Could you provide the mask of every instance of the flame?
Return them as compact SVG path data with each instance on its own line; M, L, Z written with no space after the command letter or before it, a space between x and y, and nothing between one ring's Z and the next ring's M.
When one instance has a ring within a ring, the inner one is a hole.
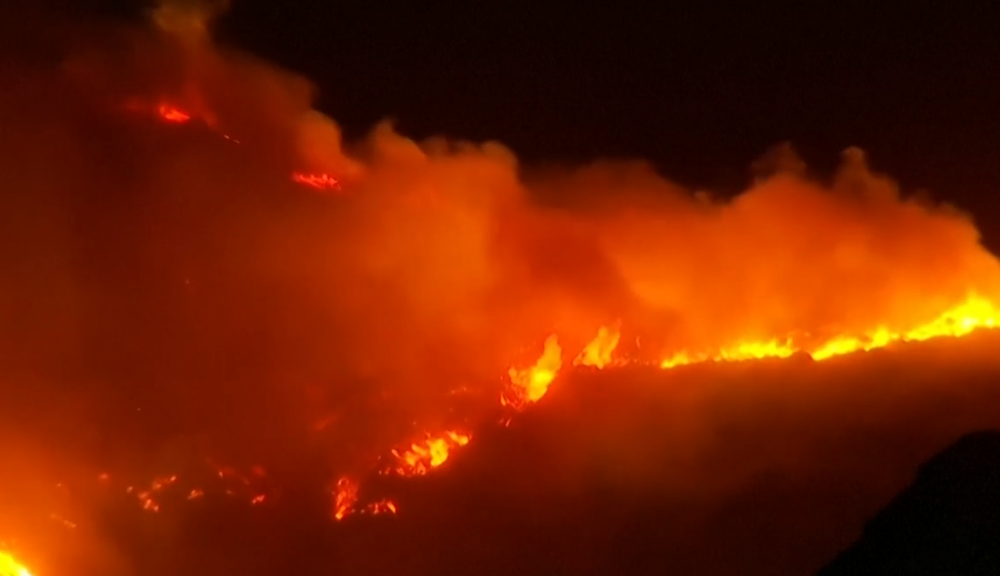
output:
M384 514L396 514L398 510L397 506L392 500L384 499L371 503L366 507L365 512L373 515Z
M810 354L814 359L819 360L859 351L866 351L885 346L894 342L916 342L944 336L961 337L981 328L993 328L997 326L999 314L997 309L990 301L973 293L962 303L946 311L932 321L902 333L891 332L886 327L880 327L861 338L849 337L835 338Z
M621 336L619 329L612 329L602 326L599 330L597 336L587 345L574 362L574 365L592 366L600 369L603 368L611 363L611 356L618 344Z
M392 454L396 457L397 461L396 473L403 476L411 476L427 474L431 470L440 466L448 459L452 449L467 445L471 439L470 435L452 431L448 431L439 436L428 436L422 443L412 443L410 449L404 452L393 450Z
M501 396L501 403L506 406L522 407L526 404L536 402L544 396L560 369L562 350L555 335L551 335L545 342L543 353L535 365L529 368L520 370L514 367L510 368L508 374L510 379L511 387L508 392Z
M340 478L336 483L333 492L333 519L340 521L353 511L358 498L358 483L350 478L345 476Z
M787 358L796 353L806 353L814 360L819 361L846 354L869 351L897 342L917 342L939 337L960 337L982 328L996 328L1000 312L990 301L972 293L965 301L947 310L931 321L905 331L894 331L882 325L862 335L843 335L832 338L823 344L812 349L796 346L790 338L784 340L754 341L741 342L713 353L693 353L682 350L661 361L660 367L668 369L683 365L705 362L727 362L769 358Z
M24 566L20 563L10 554L6 552L0 551L0 576L32 576L31 572Z
M292 181L320 190L341 190L339 180L328 174L311 174L296 172L292 174Z
M192 119L191 115L177 107L170 104L165 103L159 105L157 108L157 112L162 120L169 122L174 123L187 123Z

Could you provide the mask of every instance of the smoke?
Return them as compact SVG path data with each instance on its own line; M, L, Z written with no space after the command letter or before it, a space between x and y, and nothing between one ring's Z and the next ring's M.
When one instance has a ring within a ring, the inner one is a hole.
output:
M9 389L7 439L27 432L63 448L48 456L62 460L71 451L79 474L95 474L105 462L121 462L136 477L177 465L186 450L268 465L291 476L307 464L333 471L363 471L395 445L442 426L474 427L493 413L508 366L533 362L545 338L555 332L568 351L579 350L602 326L621 322L625 351L655 359L677 349L708 350L751 338L823 338L887 326L904 329L928 321L974 292L995 300L1000 294L1000 269L967 214L902 193L890 179L872 170L859 150L848 150L830 183L810 176L788 147L780 148L756 166L756 182L734 199L719 199L677 186L643 163L599 163L581 168L538 170L520 166L513 152L496 143L414 142L382 123L361 141L346 142L336 122L311 108L314 90L309 81L211 41L208 24L223 5L173 3L155 11L150 29L103 29L98 39L82 36L56 68L35 70L29 81L6 80L0 107L1 230L0 367ZM293 171L334 174L342 190L318 191L292 182ZM182 110L191 120L175 126L156 114L163 104Z

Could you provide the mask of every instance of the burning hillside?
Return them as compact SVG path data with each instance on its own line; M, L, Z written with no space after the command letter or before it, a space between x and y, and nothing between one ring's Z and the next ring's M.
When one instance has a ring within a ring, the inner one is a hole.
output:
M330 523L353 516L406 514L393 487L453 464L476 445L481 431L509 426L583 372L669 371L693 364L727 364L767 358L819 363L908 342L961 337L996 327L1000 302L1000 262L982 246L972 220L954 208L902 193L890 179L870 170L861 152L849 149L831 182L808 176L786 161L735 198L719 199L682 189L642 163L600 163L580 169L539 172L523 167L503 146L438 140L416 143L382 124L360 142L345 142L336 123L311 108L312 88L300 78L211 42L204 17L172 7L158 11L150 30L113 30L99 43L76 47L59 67L3 92L0 164L5 184L0 207L7 236L0 248L6 287L0 306L3 374L12 389L5 437L32 436L65 465L67 505L45 515L68 531L84 525L106 499L126 498L145 514L222 499L254 510L291 504L299 490L321 491Z

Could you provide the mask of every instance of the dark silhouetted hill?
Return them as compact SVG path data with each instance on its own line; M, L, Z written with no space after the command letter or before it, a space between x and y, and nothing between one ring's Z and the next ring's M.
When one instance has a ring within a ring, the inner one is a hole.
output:
M912 575L1000 575L1000 431L983 431L966 435L920 467L916 481L868 523L861 538L820 571L817 576Z

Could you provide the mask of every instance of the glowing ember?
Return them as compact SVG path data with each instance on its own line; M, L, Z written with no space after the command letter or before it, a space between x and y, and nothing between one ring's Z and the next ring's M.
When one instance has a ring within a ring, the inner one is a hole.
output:
M297 183L305 185L320 190L341 190L339 180L328 174L309 174L296 172L292 174L292 180Z
M185 123L191 120L191 115L177 107L169 104L162 104L157 107L157 112L162 120L173 123Z
M52 513L54 514L50 514L50 518L55 521L61 524L65 527L69 529L76 529L78 525L74 522L64 518L62 516Z
M620 339L620 331L617 329L610 329L606 327L601 327L596 338L588 344L574 362L574 365L578 365L591 366L599 368L603 368L611 363L611 356L618 344Z
M26 567L21 564L12 556L8 553L0 551L0 576L32 576L30 571Z
M175 474L170 476L160 477L155 479L151 484L151 491L157 492L161 490L166 487L176 483L178 478Z
M562 351L554 334L546 340L543 353L534 366L526 369L520 370L513 367L509 369L509 376L511 384L511 389L501 397L501 404L520 407L527 403L535 403L544 396L561 367L561 359Z
M333 510L332 515L335 520L341 520L353 511L358 498L358 486L357 482L347 477L341 477L336 483L333 492Z
M440 466L447 460L452 449L468 444L471 439L470 435L450 431L441 436L433 437L429 436L421 443L413 443L408 451L402 452L395 450L391 453L397 458L397 466L395 470L398 474L405 476L423 475Z
M375 515L380 514L397 514L397 505L391 500L384 499L368 505L365 510L366 513Z
M138 493L138 498L142 505L143 510L154 512L159 512L160 508L159 504L153 500L149 492L145 492Z

